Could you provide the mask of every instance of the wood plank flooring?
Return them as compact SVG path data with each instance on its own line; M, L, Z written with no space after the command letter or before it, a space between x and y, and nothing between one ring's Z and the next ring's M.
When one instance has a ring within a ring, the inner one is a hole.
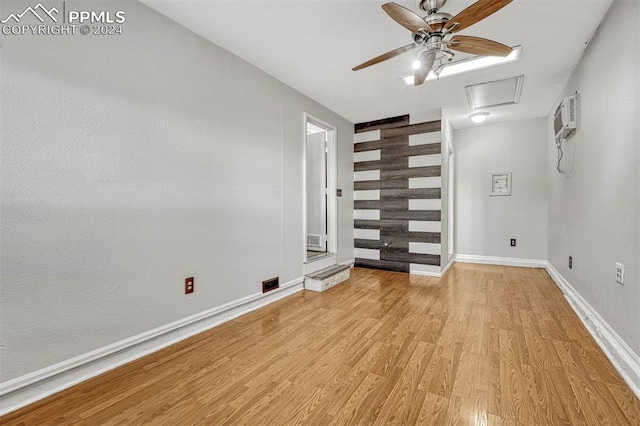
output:
M242 424L271 425L421 424L434 425L548 425L583 424L640 425L640 403L604 356L544 270L464 264L455 264L443 279L355 268L351 279L324 293L301 292L65 391L0 419L1 425L235 425Z

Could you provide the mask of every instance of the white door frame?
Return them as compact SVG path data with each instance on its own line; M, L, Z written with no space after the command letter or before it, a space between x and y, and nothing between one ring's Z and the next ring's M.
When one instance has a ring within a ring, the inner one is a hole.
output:
M335 255L337 252L337 128L331 124L309 113L304 112L303 130L304 134L303 141L303 231L303 239L304 259L307 263L307 196L306 192L307 178L307 154L306 150L307 140L306 124L310 121L327 131L327 162L326 166L327 178L327 255Z

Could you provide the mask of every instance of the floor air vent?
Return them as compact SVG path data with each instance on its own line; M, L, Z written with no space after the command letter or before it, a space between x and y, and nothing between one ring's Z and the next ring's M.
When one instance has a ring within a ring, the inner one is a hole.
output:
M262 292L265 293L272 290L279 288L279 277L276 277L262 282Z

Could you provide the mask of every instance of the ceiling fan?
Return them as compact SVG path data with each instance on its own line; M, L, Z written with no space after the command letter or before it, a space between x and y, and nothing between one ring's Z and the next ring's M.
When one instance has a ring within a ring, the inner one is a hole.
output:
M439 76L446 63L453 60L456 51L477 55L490 56L507 56L512 52L512 48L498 42L478 37L460 35L454 34L497 12L513 0L480 0L465 9L455 16L438 11L448 0L417 0L418 8L428 13L424 18L404 7L392 2L384 4L382 8L395 21L413 33L413 43L390 51L354 67L353 72L384 61L412 50L417 50L415 63L414 85L421 85L426 79L429 73L433 69L435 75Z

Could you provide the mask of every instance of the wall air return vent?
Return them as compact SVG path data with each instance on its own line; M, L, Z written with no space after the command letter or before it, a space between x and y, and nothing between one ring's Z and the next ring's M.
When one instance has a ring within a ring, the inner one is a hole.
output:
M470 109L473 110L480 108L484 108L502 105L517 104L519 101L523 85L524 75L501 80L482 83L475 85L470 85L465 88Z
M323 239L321 235L317 234L307 234L307 244L308 248L313 249L322 250L323 246Z

